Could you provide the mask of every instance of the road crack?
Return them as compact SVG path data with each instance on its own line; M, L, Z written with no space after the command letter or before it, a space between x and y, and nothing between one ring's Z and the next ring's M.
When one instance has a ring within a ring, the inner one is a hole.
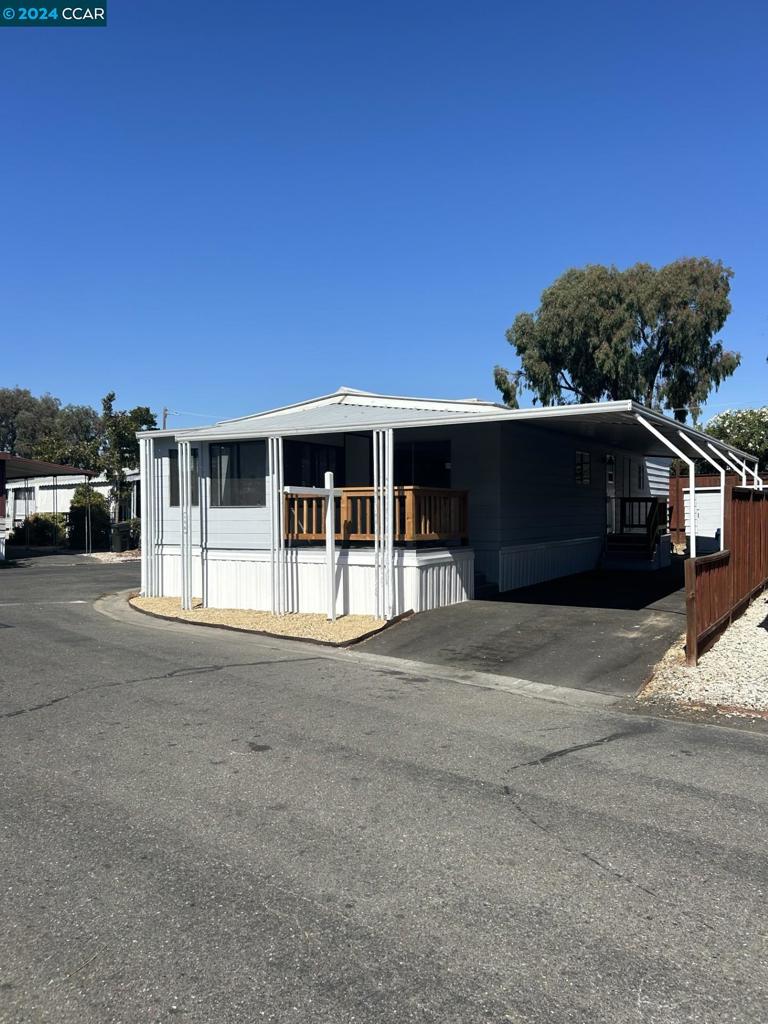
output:
M648 722L634 728L612 733L594 740L558 749L528 761L513 765L508 771L512 771L529 766L542 765L576 752L604 745L625 738L642 734L656 729L656 723Z
M236 668L259 667L282 664L325 660L320 657L308 657L304 658L288 658L241 663L221 664L175 669L160 675L124 680L87 687L82 687L42 703L0 714L0 720L9 719L43 710L86 693L149 682L160 682L186 676L204 675Z

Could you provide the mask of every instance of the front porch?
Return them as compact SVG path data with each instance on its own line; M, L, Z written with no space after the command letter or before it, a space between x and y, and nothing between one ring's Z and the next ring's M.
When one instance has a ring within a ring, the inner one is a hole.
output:
M393 540L399 546L465 545L469 542L468 490L415 486L394 486L393 491ZM373 545L376 534L375 491L373 487L342 487L340 495L335 499L334 520L336 541L343 546ZM284 539L293 544L325 543L327 498L310 493L291 493L284 496Z

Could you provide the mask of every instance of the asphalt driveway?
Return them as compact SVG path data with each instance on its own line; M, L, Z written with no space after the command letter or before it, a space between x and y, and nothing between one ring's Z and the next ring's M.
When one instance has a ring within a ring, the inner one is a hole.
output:
M685 604L680 565L658 573L597 572L581 574L507 593L492 601L474 601L418 615L374 637L362 646L368 652L443 666L493 673L537 682L623 696L634 694L646 681L653 666L685 628Z

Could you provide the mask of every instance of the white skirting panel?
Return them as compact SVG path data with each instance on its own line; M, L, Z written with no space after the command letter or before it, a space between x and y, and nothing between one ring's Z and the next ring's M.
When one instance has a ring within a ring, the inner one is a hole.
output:
M506 591L565 576L594 569L598 566L603 550L603 538L600 536L504 547L499 550L499 591Z
M407 611L423 611L471 600L474 592L474 552L468 548L395 551L395 616ZM195 598L202 597L209 607L267 610L271 608L271 553L266 550L207 550L207 594L203 594L200 549L193 549L193 591ZM324 613L328 610L324 550L307 548L286 549L287 604L290 611ZM345 549L337 553L336 586L338 614L375 614L375 587L374 553L372 549ZM181 593L180 553L177 546L163 546L161 575L163 596L176 597Z

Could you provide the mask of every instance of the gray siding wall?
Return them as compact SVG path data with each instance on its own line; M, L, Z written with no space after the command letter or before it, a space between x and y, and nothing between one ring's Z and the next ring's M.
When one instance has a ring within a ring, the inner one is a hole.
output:
M501 546L601 536L605 530L606 516L604 447L595 445L584 438L520 424L503 424L501 455ZM576 483L576 451L587 451L591 454L590 483L586 485Z
M267 504L264 508L242 507L208 507L208 547L223 549L268 549L270 544L269 480L267 482ZM178 447L175 442L158 439L155 443L156 457L161 460L160 488L163 517L162 542L171 545L180 545L180 508L170 506L170 462L168 454L169 449ZM199 544L200 534L200 519L205 510L204 506L194 506L192 512L193 534L193 544ZM200 475L207 479L209 475L208 444L200 444L199 449ZM207 487L200 486L201 495L208 491Z
M498 555L502 534L501 487L499 472L501 456L501 424L477 424L451 429L451 487L468 490L468 507L470 546L475 550L475 568L493 582L497 582L499 568Z
M494 423L415 430L395 431L395 442L414 440L451 440L451 488L468 490L469 544L475 552L475 567L495 583L499 577L498 552L501 541L501 505L499 471L501 446L501 425Z

